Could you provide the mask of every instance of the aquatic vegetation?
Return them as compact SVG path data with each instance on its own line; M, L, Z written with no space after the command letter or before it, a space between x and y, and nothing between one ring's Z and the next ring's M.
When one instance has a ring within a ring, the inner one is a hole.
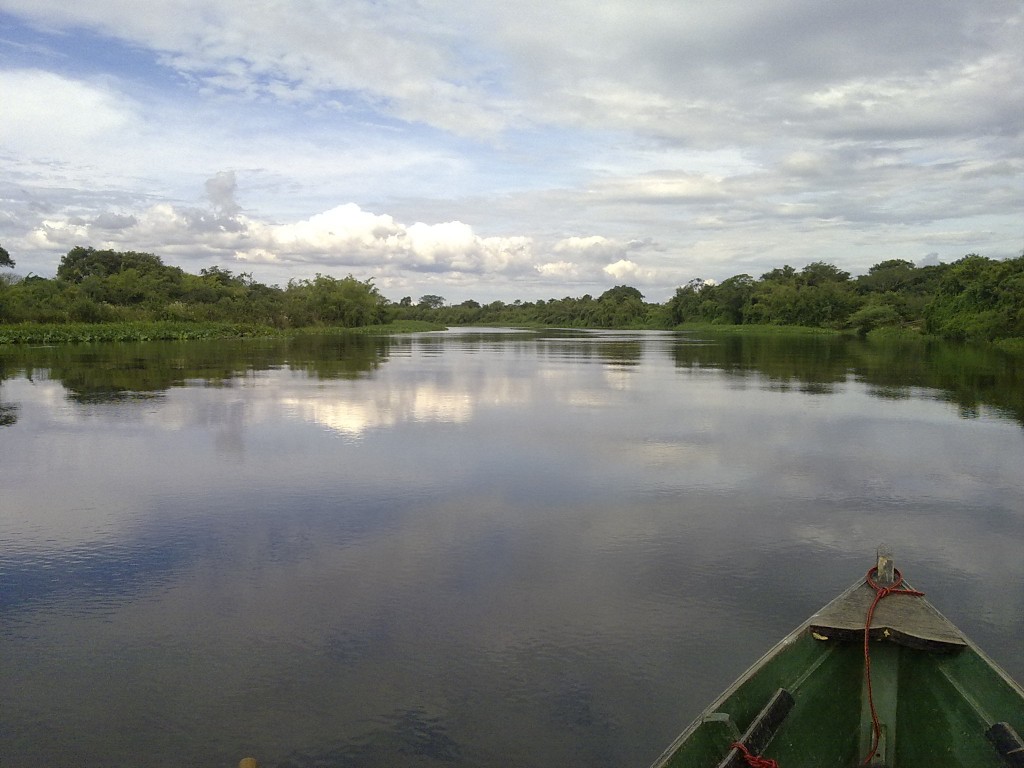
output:
M199 323L162 321L141 322L94 323L23 323L15 325L0 325L0 344L53 344L107 342L175 341L280 335L279 331L267 326L222 322Z

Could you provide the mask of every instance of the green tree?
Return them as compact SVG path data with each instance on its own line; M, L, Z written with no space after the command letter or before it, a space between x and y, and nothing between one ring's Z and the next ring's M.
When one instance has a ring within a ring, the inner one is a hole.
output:
M694 278L685 285L677 288L673 297L667 304L666 309L667 322L670 326L674 326L698 319L700 315L700 307L702 302L701 293L711 285L702 278Z
M872 266L867 274L859 276L855 281L857 292L866 298L865 309L881 303L892 307L898 314L903 323L921 323L926 305L937 292L942 276L951 266L946 264L915 267L910 261L899 259L890 259Z
M870 298L867 303L851 315L848 324L862 336L877 328L898 325L901 321L901 315L893 304L885 302L884 296Z
M800 289L795 280L795 270L789 269L793 271L787 276L776 275L767 280L767 275L756 286L745 316L747 321L754 324L799 325Z
M371 280L360 281L350 275L341 280L318 273L314 280L290 281L286 293L286 302L292 325L330 325L344 327L355 327L382 323L385 317L385 301Z
M642 293L637 289L633 287L625 285L618 285L606 291L599 297L598 301L607 301L617 303L625 303L638 301L642 302L644 297Z
M161 259L153 254L129 251L121 252L110 250L97 250L91 247L75 246L62 258L57 270L57 278L72 283L81 283L87 276L107 277L133 268L140 274L150 274L165 269Z
M937 291L925 309L926 327L928 331L948 338L990 340L1009 337L1024 337L1024 255L1016 258L999 261L975 254L969 254L951 265L941 278Z
M788 266L768 272L755 288L746 317L751 322L837 328L845 325L851 313L857 309L860 302L853 290L850 274L828 263L819 261L810 263L798 272Z
M13 268L15 266L15 262L13 260L10 256L8 251L0 244L0 266L5 267Z
M59 281L30 275L6 290L3 313L5 321L22 322L26 321L59 323L68 321L69 290L67 286Z
M907 289L913 282L916 269L912 262L900 259L891 259L876 264L869 268L868 273L859 277L857 281L859 289L863 292L897 292Z
M643 295L638 289L625 285L618 285L601 294L592 307L586 307L589 325L620 328L646 324L650 308L645 304ZM556 304L555 311L561 309L563 313L570 315L576 321L569 324L579 325L577 310L581 309L574 300L568 298Z
M742 324L748 311L755 288L755 280L748 274L740 274L727 279L701 293L705 298L701 305L701 313L705 319L718 323L731 324Z
M796 271L791 265L784 265L783 267L774 269L769 272L762 275L760 279L764 282L772 282L791 283L795 281Z
M439 309L444 306L445 302L444 297L432 294L428 294L420 297L418 304L420 307L430 309Z
M802 269L796 280L803 285L815 286L827 283L844 283L850 280L850 274L829 263L820 261L810 263Z

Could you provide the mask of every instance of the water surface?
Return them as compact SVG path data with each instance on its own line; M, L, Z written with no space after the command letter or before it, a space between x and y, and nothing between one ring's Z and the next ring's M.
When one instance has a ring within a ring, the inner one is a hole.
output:
M852 340L598 332L523 332L467 329L389 339L357 337L0 349L0 442L4 454L0 511L0 764L18 766L232 766L249 754L266 766L645 766L708 701L774 642L864 572L879 541L889 542L909 579L1019 680L1024 674L1018 639L1024 631L1024 387L1018 362L993 353L941 345L878 346Z

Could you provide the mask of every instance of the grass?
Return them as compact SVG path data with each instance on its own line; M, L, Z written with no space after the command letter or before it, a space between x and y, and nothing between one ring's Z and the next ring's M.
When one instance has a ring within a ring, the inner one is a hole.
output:
M403 334L444 330L449 326L432 322L415 320L400 320L393 323L352 328L329 326L306 327L284 331L268 326L240 323L171 321L98 323L0 324L0 344L59 344L116 342L169 341L310 335L334 335L342 333L369 335ZM672 329L713 334L736 334L750 336L772 336L785 337L850 335L852 331L800 326L762 325L729 325L706 323L687 323ZM867 338L877 340L922 340L931 338L916 328L885 327L871 331ZM1024 355L1024 338L1017 337L993 341L994 346L1009 354Z
M1017 356L1024 356L1024 337L1014 337L998 340L993 342L994 346L1007 353Z
M251 337L281 335L275 329L265 326L231 323L158 321L154 322L79 323L40 324L28 323L13 325L0 325L0 344L53 344L107 342L127 342Z
M831 336L840 335L845 332L839 330L817 327L785 325L751 324L735 325L708 323L685 323L674 328L672 330L752 335L799 336Z
M353 333L376 334L407 333L445 329L443 325L417 321L403 321L391 324L358 328L322 327L296 329L285 332L268 326L224 322L142 321L136 322L96 323L60 323L46 324L26 323L0 326L0 344L60 344L112 342L176 341L260 337L278 337L293 335Z

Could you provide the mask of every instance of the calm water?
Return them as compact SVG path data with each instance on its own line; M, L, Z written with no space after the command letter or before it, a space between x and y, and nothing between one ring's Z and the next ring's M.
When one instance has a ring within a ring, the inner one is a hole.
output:
M998 355L943 346L874 346L847 340L700 337L657 333L525 333L467 330L390 339L341 339L0 349L0 764L23 766L233 766L246 754L269 766L645 766L708 701L771 644L867 569L877 543L888 541L908 578L1018 679L1024 678L1024 366Z

